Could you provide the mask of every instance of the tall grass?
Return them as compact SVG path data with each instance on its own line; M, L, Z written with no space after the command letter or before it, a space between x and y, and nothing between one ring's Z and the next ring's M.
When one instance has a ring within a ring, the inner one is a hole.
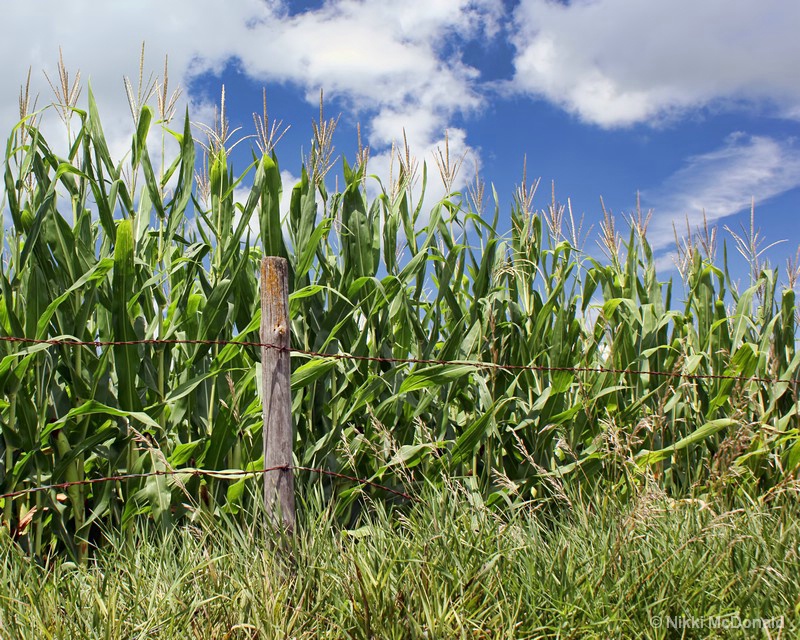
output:
M482 199L453 193L425 210L412 191L414 163L401 157L399 177L368 198L367 153L352 166L342 159L341 191L326 190L333 121L316 123L312 151L286 211L281 209L282 179L268 123L261 121L260 151L242 174L233 174L224 108L217 127L208 130L201 170L189 114L175 120L164 99L155 108L132 99L135 129L130 152L121 160L112 159L91 89L84 110L68 102L62 113L74 123L68 146L56 151L41 134L36 114L26 114L7 139L4 169L6 222L1 270L0 336L121 342L138 339L231 341L228 345L157 343L93 348L0 342L0 492L101 476L181 468L256 469L262 465L258 349L235 343L258 340L259 314L257 268L261 255L282 255L290 260L292 347L322 354L480 362L543 368L522 370L295 356L292 377L297 462L415 489L423 479L473 476L491 505L530 499L566 500L566 487L632 496L651 480L672 496L702 496L709 491L754 496L793 478L799 461L795 292L770 269L757 270L746 289L734 287L725 262L716 266L694 241L685 248L682 275L685 298L678 300L671 281L659 278L641 215L622 239L608 216L602 230L607 259L591 258L557 202L542 212L532 209L532 190L523 182L509 212L482 209ZM3 525L34 557L62 547L78 559L109 530L133 531L138 517L147 516L165 533L176 521L203 513L236 514L250 503L246 483L187 477L169 480L161 476L36 493L3 501ZM344 481L300 476L300 484L319 484L344 516L367 490ZM735 376L745 379L663 376L656 373ZM511 232L499 234L500 217L510 216ZM247 183L250 193L239 203L233 194ZM443 177L452 184L449 160L442 158ZM162 161L154 167L152 149L160 148Z
M796 570L800 533L796 497L777 507L718 511L718 504L670 500L652 491L625 505L611 504L589 508L572 495L575 507L552 520L528 508L502 514L486 506L480 493L466 483L421 490L422 500L401 516L372 501L351 528L342 527L319 494L301 502L297 536L276 548L269 532L224 519L173 530L159 541L142 520L134 528L132 546L116 532L107 547L84 566L56 558L43 568L32 562L3 535L0 547L0 635L19 638L403 638L786 638L797 636L800 586Z

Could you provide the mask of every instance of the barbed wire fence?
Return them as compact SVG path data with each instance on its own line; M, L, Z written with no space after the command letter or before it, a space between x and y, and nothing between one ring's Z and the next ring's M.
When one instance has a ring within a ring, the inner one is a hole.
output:
M675 371L647 371L628 368L586 367L561 367L538 365L518 365L466 360L452 360L409 358L391 358L375 356L362 356L344 353L333 354L295 348L286 349L277 345L258 341L227 340L167 339L145 339L125 341L88 341L71 338L39 339L9 336L0 336L0 342L55 346L92 347L96 348L135 345L196 345L219 346L233 345L282 351L313 358L337 360L364 361L408 365L470 366L476 369L488 369L516 371L594 373L637 376L645 375L674 378L702 380L726 380L767 384L790 383L797 384L799 380L791 379L769 378L754 376L750 377L722 374L694 373ZM201 476L225 479L255 477L277 471L303 471L346 480L365 486L370 486L410 501L417 501L416 497L370 480L319 468L294 465L279 465L256 470L212 470L188 468L106 476L77 481L56 483L22 489L0 494L0 499L12 499L23 495L78 486L162 476Z
M416 497L406 493L366 479L318 468L293 465L281 465L262 469L252 470L211 470L192 468L182 468L171 470L158 470L150 472L122 474L85 479L76 481L56 483L26 488L6 493L0 494L0 499L11 499L22 496L51 490L66 489L75 486L84 486L112 482L118 482L155 477L210 477L218 479L232 479L254 477L278 471L304 471L346 480L362 485L374 487L410 501L419 501Z
M264 498L269 509L271 502L291 502L290 517L283 522L292 528L294 524L293 471L302 471L342 479L363 486L370 486L410 501L417 501L417 497L370 480L315 467L292 465L291 385L288 358L293 355L316 359L385 363L398 365L457 366L517 372L528 371L550 373L560 372L605 374L631 376L650 376L691 380L727 380L744 383L777 384L793 384L797 389L797 378L771 378L760 376L745 376L722 373L696 373L680 370L666 371L625 368L553 366L530 364L509 364L470 360L450 360L425 358L368 356L345 353L327 353L289 347L289 323L287 297L288 282L277 278L280 291L267 291L263 283L270 279L266 275L268 261L271 269L283 269L280 258L265 258L262 264L262 298L261 341L249 341L237 338L217 340L152 338L122 341L108 340L82 340L69 335L52 338L35 338L12 336L0 336L0 342L31 345L102 348L107 347L145 345L200 345L225 347L231 345L261 349L262 361L263 389L278 388L276 420L268 417L275 398L263 398L265 435L269 423L271 430L283 430L282 451L267 451L266 439L264 447L264 468L255 470L182 468L113 475L28 487L0 494L0 499L9 500L25 495L79 486L157 477L189 478L201 476L222 479L231 479L264 476ZM283 344L264 340L264 335L277 335ZM273 363L269 372L265 363L277 359L283 368ZM269 473L281 476L276 480L267 481ZM274 333L276 326L282 324L285 330ZM268 358L268 353L273 353L277 358Z
M316 358L334 360L366 361L395 364L402 364L470 366L479 369L488 369L516 371L592 373L639 376L650 376L702 380L725 380L771 384L790 382L796 383L800 380L724 374L696 373L676 371L643 370L628 368L584 367L508 364L466 360L451 360L370 356L355 355L346 353L327 353L295 348L287 349L274 344L256 341L179 339L145 339L125 341L84 341L71 338L49 339L40 339L0 336L0 342L24 343L57 346L73 346L100 347L146 345L195 345L218 346L234 345L283 351L287 351L293 355L300 355Z

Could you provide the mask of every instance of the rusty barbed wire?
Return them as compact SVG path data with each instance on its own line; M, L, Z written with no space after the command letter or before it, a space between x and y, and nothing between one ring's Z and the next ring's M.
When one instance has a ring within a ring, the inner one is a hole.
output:
M649 376L702 380L729 380L743 382L758 382L767 384L788 383L797 383L798 379L783 380L779 378L770 378L755 376L740 376L725 374L700 374L677 371L650 371L627 368L550 366L546 365L520 365L468 360L451 360L365 356L342 353L332 354L294 348L288 349L274 344L252 341L224 340L176 339L144 339L125 341L85 341L73 339L39 339L10 336L0 336L0 342L40 344L55 346L81 346L96 347L171 344L221 346L234 345L273 349L305 356L338 360L366 361L399 364L406 364L471 366L477 369L489 369L515 371L562 372L585 373L605 373L618 375Z
M269 343L231 339L226 340L174 339L142 339L126 341L90 341L67 338L40 339L10 336L0 336L0 342L55 346L104 347L142 345L198 345L219 346L236 345L246 347L266 348L314 358L406 364L453 366L467 366L476 368L515 371L562 372L581 373L605 373L619 375L647 375L672 378L726 380L772 384L783 382L797 384L797 379L783 380L777 378L751 377L722 374L698 374L676 371L648 371L626 368L548 366L542 365L517 365L468 360L452 360L363 356L344 353L331 354L281 346ZM162 476L201 476L225 479L252 477L272 472L290 470L310 472L346 480L360 485L374 487L410 501L420 501L416 497L370 480L319 468L290 465L282 465L258 470L208 470L193 468L186 468L109 476L30 487L0 494L0 499L13 499L23 495L78 486Z
M193 468L185 468L169 470L159 470L150 472L123 474L36 486L0 494L0 499L13 499L17 497L50 490L65 489L76 486L83 486L116 481L125 481L153 477L190 476L194 477L205 476L220 479L229 479L263 475L267 473L278 471L306 471L350 481L361 485L370 486L387 492L411 501L419 502L419 499L406 493L366 479L318 468L290 465L280 465L263 469L253 470L208 470Z

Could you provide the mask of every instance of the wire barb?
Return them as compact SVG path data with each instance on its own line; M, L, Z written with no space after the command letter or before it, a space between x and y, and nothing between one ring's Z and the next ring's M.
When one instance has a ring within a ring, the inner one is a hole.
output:
M519 365L467 360L447 360L369 356L361 356L344 353L331 354L286 347L268 343L234 340L164 339L146 339L126 341L82 341L74 339L38 339L9 336L0 336L0 342L39 344L54 346L84 346L95 347L170 344L225 346L232 344L243 346L272 349L315 358L322 358L338 360L364 361L401 364L444 365L471 366L477 369L488 369L512 371L563 372L584 373L605 373L619 375L644 376L645 375L692 380L730 380L744 382L758 382L768 384L775 384L783 382L799 382L793 379L789 380L752 376L752 377L723 374L697 374L678 371L647 371L625 368L551 366L539 365Z
M171 470L159 470L151 472L125 474L101 477L68 482L56 483L22 489L0 495L0 499L12 499L23 495L27 495L44 491L97 484L108 482L131 480L162 476L175 476L184 475L213 477L219 479L230 479L261 475L277 471L304 471L351 481L362 485L374 487L411 501L419 502L419 498L366 479L330 471L324 469L290 465L282 465L256 470L205 470L193 468L186 468Z

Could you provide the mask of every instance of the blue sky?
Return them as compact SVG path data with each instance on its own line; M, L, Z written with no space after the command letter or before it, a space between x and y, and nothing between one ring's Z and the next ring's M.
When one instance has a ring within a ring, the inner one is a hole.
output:
M252 133L252 113L261 110L261 87L266 87L270 116L292 127L276 148L287 182L300 174L300 148L308 149L320 88L326 92L326 116L339 118L336 152L354 158L356 122L372 152L369 170L387 180L392 144L406 133L416 158L429 164L433 194L437 179L432 153L443 144L446 129L453 155L467 154L457 187L472 180L475 164L500 195L506 225L511 192L520 180L525 156L529 180L541 178L536 205L547 206L553 181L558 199L595 227L585 248L595 256L601 196L607 208L620 216L633 212L639 191L643 208L653 210L649 238L669 270L673 223L698 225L704 212L733 249L726 225L736 231L749 223L750 199L755 199L756 223L768 243L786 239L765 254L781 270L800 244L800 84L798 80L800 3L777 0L569 0L233 0L225 3L208 0L72 2L8 0L0 8L5 37L0 44L4 64L0 74L6 97L0 104L0 125L7 132L17 117L16 92L30 65L41 103L51 100L43 69L53 78L60 44L68 68L92 82L113 147L121 156L128 148L131 123L121 76L137 76L141 42L146 42L147 70L160 77L165 54L169 56L170 82L183 88L179 108L189 102L194 119L209 121L223 83L232 124Z

